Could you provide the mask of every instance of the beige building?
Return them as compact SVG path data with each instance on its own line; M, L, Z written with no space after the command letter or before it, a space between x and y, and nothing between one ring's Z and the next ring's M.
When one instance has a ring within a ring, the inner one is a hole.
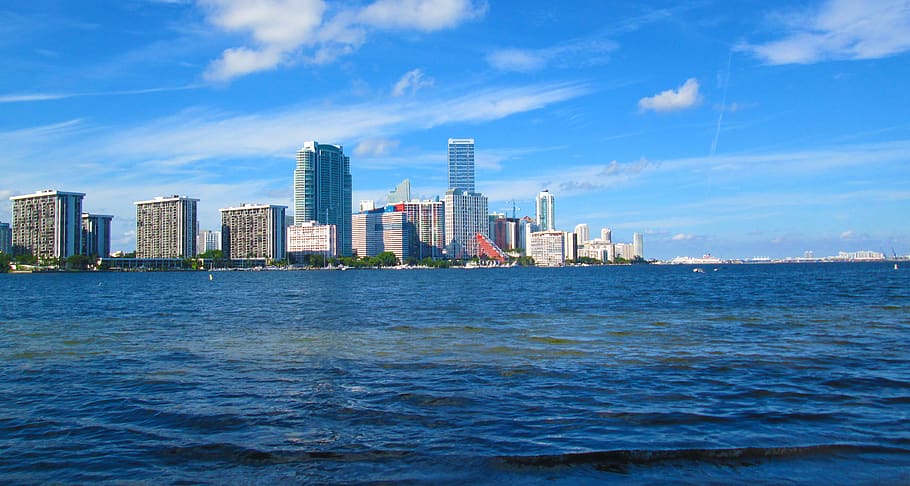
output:
M220 209L222 221L222 250L226 258L233 259L266 259L283 260L286 256L286 231L285 220L286 206L245 204L238 207Z
M13 254L31 254L38 259L53 258L66 258L80 253L82 245L82 204L85 194L52 190L45 190L31 194L11 197L13 214L11 242Z
M304 256L315 254L326 256L330 258L337 256L337 234L335 225L320 224L313 221L287 227L287 254L291 263L299 263L303 261Z
M157 197L151 200L135 202L137 212L136 233L136 258L178 258L196 256L197 210L198 199L191 198L175 195L170 197Z
M381 210L352 215L352 248L359 257L369 256L371 257L383 252L392 252L401 262L409 258L409 234L406 213L397 211L389 212Z

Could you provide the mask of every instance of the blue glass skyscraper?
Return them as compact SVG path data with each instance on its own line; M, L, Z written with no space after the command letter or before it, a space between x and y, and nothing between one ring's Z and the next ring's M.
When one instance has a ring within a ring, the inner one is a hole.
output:
M351 218L352 210L352 185L349 157L344 154L342 146L321 144L315 141L308 141L296 154L297 165L294 174L294 224L302 224L308 221L315 221L336 226L336 233L339 240L339 253L343 256L350 256L352 252Z
M448 139L448 189L459 189L471 193L475 192L474 143L474 139Z

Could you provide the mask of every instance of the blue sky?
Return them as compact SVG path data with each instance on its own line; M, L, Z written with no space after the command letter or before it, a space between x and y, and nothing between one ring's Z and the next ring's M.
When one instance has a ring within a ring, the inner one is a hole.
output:
M910 95L910 1L735 2L586 2L439 0L384 0L352 2L313 0L122 0L118 1L10 0L0 7L0 221L10 221L10 196L48 188L84 192L86 211L114 215L113 249L134 250L135 201L172 193L198 197L201 228L219 227L219 209L245 202L290 204L294 154L307 139L343 145L352 162L354 199L382 199L403 178L410 178L414 194L427 199L445 192L447 138L476 138L477 189L489 196L491 210L507 210L515 198L521 215L533 215L533 196L545 187L556 195L557 227L570 231L579 223L611 228L616 241L631 241L633 231L645 233L645 257L712 254L723 257L827 255L863 249L910 254Z

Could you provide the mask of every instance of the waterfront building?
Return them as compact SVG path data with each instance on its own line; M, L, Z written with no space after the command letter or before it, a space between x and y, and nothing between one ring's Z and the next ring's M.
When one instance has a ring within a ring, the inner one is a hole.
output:
M538 231L531 233L529 243L528 255L533 258L536 265L548 267L565 266L565 233L558 231Z
M0 222L0 253L12 254L12 232L9 223L4 223Z
M579 245L583 245L586 242L590 240L590 235L589 226L583 223L576 225L574 231L577 236L577 241Z
M527 216L525 216L518 221L518 227L519 240L517 248L523 249L522 250L526 256L528 254L530 238L531 233L539 230L534 220Z
M107 258L110 256L112 215L107 215L83 213L81 222L82 234L82 242L81 255L94 256L102 258Z
M578 257L583 257L590 258L607 263L611 262L615 260L615 248L613 244L602 239L596 239L587 241L578 251Z
M643 234L635 232L637 233L633 233L633 244L632 255L634 259L643 259Z
M30 254L39 259L56 258L65 258L79 254L82 248L81 239L82 235L81 218L84 193L67 192L52 190L44 190L32 194L9 197L12 202L11 248L14 255Z
M341 255L346 256L351 254L352 183L350 169L350 158L344 154L342 145L319 144L315 141L307 141L297 153L296 158L297 163L294 173L294 218L296 222L315 221L324 224L335 225L339 241L338 247Z
M409 179L406 179L399 184L398 184L394 190L389 193L388 198L388 203L394 203L410 201L411 199L411 195L410 184ZM361 208L361 213L363 210Z
M394 210L405 212L410 242L409 247L409 255L419 260L426 258L439 259L443 257L445 245L445 214L443 202L429 200L421 201L415 200L394 205Z
M286 258L286 231L285 220L286 206L259 204L245 204L238 207L219 209L222 221L222 250L225 257L233 260L252 259L263 259L282 260Z
M445 245L448 258L457 259L467 259L478 255L478 249L476 237L478 233L489 236L488 201L485 195L454 188L447 191L444 198L445 216Z
M475 190L475 168L474 157L475 139L454 139L450 138L448 141L448 189L459 189L467 193L473 193Z
M633 260L635 256L634 251L634 246L629 243L613 243L615 255L616 256L630 261Z
M536 222L540 231L555 231L555 197L545 189L538 194L536 198Z
M573 232L563 232L565 240L564 245L564 260L570 260L575 261L578 256L577 249L578 251L578 243L577 234Z
M605 242L610 243L611 241L611 230L608 228L602 228L601 231L601 235L600 239Z
M290 263L302 263L306 255L316 254L331 258L338 255L336 226L321 224L311 221L287 227L287 253Z
M222 236L221 231L203 230L197 234L197 254L202 254L216 250L222 250ZM286 225L287 223L287 217L286 219Z
M156 197L151 200L135 202L137 214L136 225L136 257L141 259L158 258L182 258L196 255L197 213L198 199L175 195L170 197Z
M489 226L488 231L488 235L491 240L495 242L496 238L496 221L497 221L506 217L505 213L497 212L491 212L488 216L488 222Z
M519 234L519 219L515 218L499 218L494 223L493 240L498 247L504 250L510 250L522 247L519 243L520 239Z
M352 215L352 246L355 253L361 257L372 257L384 252L392 252L402 263L410 256L409 247L409 230L407 222L407 214L403 211L378 209L369 212Z

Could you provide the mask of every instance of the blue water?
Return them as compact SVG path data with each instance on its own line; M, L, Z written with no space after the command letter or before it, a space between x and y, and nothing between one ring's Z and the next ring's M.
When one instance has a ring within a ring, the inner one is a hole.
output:
M886 264L810 264L802 265L731 265L697 275L687 266L385 271L239 272L191 273L99 273L0 275L0 483L77 483L96 482L274 484L387 482L449 483L808 483L910 483L910 269L894 270Z

